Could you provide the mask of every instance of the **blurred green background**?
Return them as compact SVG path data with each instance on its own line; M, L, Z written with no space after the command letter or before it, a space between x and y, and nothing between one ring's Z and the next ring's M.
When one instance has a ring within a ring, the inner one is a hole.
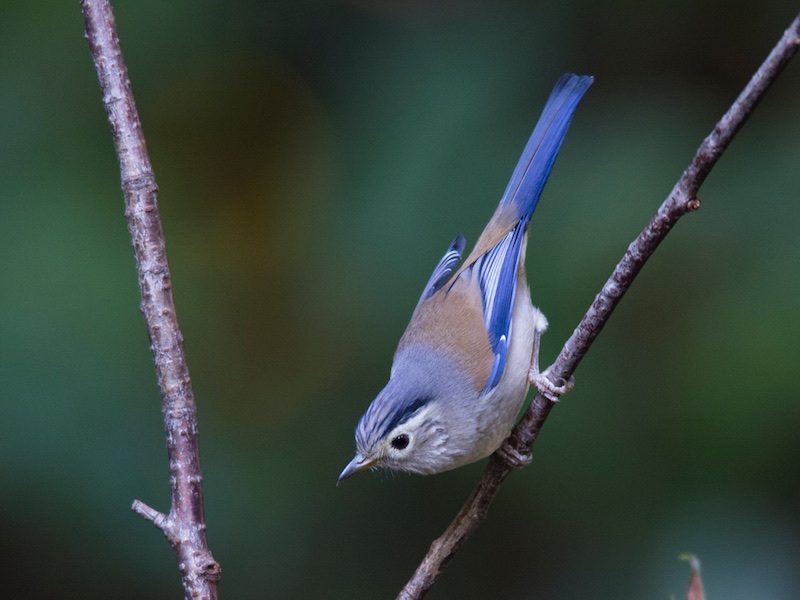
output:
M369 1L209 2L118 1L115 5L122 42L158 180L176 299L198 400L210 546L223 568L221 598L393 598L474 486L483 464L432 477L363 473L337 488L333 482L353 452L352 428L387 377L392 353L429 273L456 232L473 242L494 209L553 83L564 71L595 74L596 82L581 105L531 228L528 264L534 300L551 319L543 350L546 365L555 355L631 240L649 219L709 132L799 9L795 2L482 2ZM648 265L577 372L577 387L551 414L528 468L511 476L482 527L452 562L428 598L662 598L684 596L689 570L675 558L685 550L701 557L709 599L795 599L800 597L800 318L800 64L790 64L705 184L700 212L685 217ZM0 9L0 512L0 576L3 598L177 598L182 595L174 556L160 533L128 509L134 497L167 511L169 492L159 398L144 326L113 149L77 2L4 3Z

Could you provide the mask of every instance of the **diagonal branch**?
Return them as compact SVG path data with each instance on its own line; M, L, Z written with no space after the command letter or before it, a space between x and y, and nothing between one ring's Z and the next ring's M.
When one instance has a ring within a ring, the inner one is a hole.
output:
M187 600L216 600L220 568L208 549L203 510L202 475L200 468L196 406L174 303L165 242L157 201L157 189L119 40L109 0L82 0L86 34L95 66L119 161L129 231L131 235L141 291L141 307L151 344L161 394L166 433L172 491L171 509L168 514L163 514L136 500L131 508L163 531L176 553Z
M638 273L683 214L699 209L698 191L709 173L770 86L800 47L800 15L798 15L733 104L702 143L692 161L669 195L644 229L631 244L553 364L546 372L553 383L568 381ZM447 530L433 543L424 559L399 595L397 600L414 600L422 598L431 587L446 564L483 520L499 488L513 469L494 454L477 486ZM509 440L511 447L522 455L528 455L553 405L538 392Z

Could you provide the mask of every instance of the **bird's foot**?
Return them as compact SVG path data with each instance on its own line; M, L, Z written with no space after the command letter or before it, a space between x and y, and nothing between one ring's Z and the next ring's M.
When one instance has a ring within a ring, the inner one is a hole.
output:
M532 462L532 453L522 454L508 443L507 439L496 451L497 455L512 468L522 468L528 465Z
M543 372L539 372L538 369L531 368L529 375L529 382L536 387L541 395L553 402L557 402L560 396L572 390L575 383L574 377L570 377L568 381L558 377L556 384L549 378L549 368Z
M559 377L555 383L550 379L549 375L550 367L543 372L539 371L539 356L541 337L548 327L547 320L541 312L536 309L536 314L534 320L534 336L532 350L531 364L528 376L529 382L537 388L542 396L553 402L557 402L560 396L572 389L574 385L574 378L572 377L567 381Z

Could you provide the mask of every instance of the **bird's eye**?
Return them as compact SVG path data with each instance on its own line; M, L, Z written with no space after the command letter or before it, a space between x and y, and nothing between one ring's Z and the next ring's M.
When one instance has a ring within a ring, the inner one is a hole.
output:
M392 439L391 443L392 447L398 450L404 450L408 445L410 440L408 434L401 434Z

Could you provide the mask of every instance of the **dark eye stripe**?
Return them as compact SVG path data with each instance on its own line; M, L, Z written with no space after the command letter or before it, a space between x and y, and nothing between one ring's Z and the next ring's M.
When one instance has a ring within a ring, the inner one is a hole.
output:
M399 425L408 421L413 415L430 401L431 397L418 398L407 404L401 406L396 410L388 414L381 427L382 432L381 437L386 435Z

